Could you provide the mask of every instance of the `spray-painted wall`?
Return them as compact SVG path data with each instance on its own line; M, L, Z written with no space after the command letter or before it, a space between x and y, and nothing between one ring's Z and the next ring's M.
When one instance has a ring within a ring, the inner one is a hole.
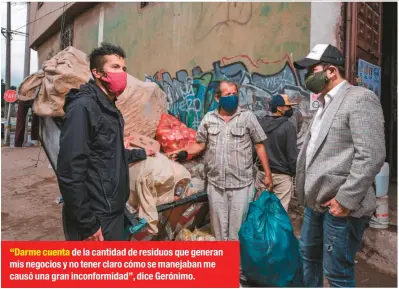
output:
M167 3L151 5L141 10L138 6L130 3L116 3L105 6L104 33L104 40L121 45L127 51L129 72L142 80L146 74L146 81L156 81L167 94L170 111L181 118L188 126L196 129L205 113L215 108L213 93L215 81L222 79L232 80L240 84L240 105L253 110L260 117L268 113L267 102L274 93L287 93L295 100L300 101L301 121L307 121L306 117L310 115L309 103L310 95L305 89L299 73L293 68L292 61L304 56L310 51L310 17L311 3Z

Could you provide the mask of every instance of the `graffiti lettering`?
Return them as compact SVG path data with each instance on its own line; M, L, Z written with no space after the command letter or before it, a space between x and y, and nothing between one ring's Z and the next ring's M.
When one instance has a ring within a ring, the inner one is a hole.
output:
M153 76L146 76L145 80L156 82L166 93L169 106L169 111L176 116L190 128L197 129L203 117L207 112L217 108L217 104L214 98L214 90L217 83L222 80L232 81L240 85L239 98L240 106L251 110L260 118L271 114L268 108L268 104L272 95L282 93L289 95L292 100L299 103L297 111L301 116L306 118L310 116L310 93L304 86L304 75L295 69L289 56L285 55L282 59L273 62L269 62L261 59L254 61L245 55L230 57L223 57L221 61L217 61L213 63L213 70L204 73L200 67L196 67L192 70L191 75L185 70L181 70L176 73L176 77L172 78L170 74L162 70L158 72ZM225 62L240 57L246 58L256 68L261 64L275 63L285 61L285 64L279 72L271 75L265 75L255 72L251 73L243 62L239 61L227 64ZM302 118L300 122L305 123Z

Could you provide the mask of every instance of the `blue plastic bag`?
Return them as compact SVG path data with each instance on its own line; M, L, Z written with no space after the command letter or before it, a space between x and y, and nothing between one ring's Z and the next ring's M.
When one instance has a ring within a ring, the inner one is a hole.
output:
M268 191L264 191L257 200L250 204L247 220L242 224L239 234L242 271L249 282L262 287L303 287L302 268L302 263L298 241L294 234L290 219L277 197Z

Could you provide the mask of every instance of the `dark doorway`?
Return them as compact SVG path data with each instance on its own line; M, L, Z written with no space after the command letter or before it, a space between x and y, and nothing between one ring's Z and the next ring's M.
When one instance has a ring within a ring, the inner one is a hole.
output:
M390 165L390 177L391 181L397 182L397 86L397 40L398 42L397 33L397 2L384 2L382 9L382 58L381 65L382 69L381 96L381 103L383 108L385 120L385 131L386 143L387 161Z

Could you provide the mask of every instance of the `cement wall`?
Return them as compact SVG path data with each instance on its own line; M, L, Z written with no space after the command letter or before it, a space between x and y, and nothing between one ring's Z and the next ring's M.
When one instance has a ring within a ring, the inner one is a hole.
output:
M310 46L312 47L316 45L321 43L326 44L331 44L339 48L339 36L341 20L341 2L313 2L311 6L311 17Z
M303 114L309 114L309 93L303 87L300 74L292 67L292 61L302 57L308 53L310 48L310 21L311 3L157 3L140 10L139 3L114 3L105 6L104 40L120 44L127 52L128 58L127 62L130 73L141 79L147 74L146 81L156 81L167 93L170 110L179 116L190 127L197 128L204 114L211 109L216 108L212 98L214 81L221 78L235 81L242 85L240 93L240 104L244 107L251 109L260 116L267 113L267 101L272 94L285 92L295 99L302 101Z
M49 59L60 51L60 42L61 36L60 38L60 33L56 33L51 36L48 40L44 42L39 46L37 50L38 54L39 67L40 69L43 63L43 62Z
M87 53L98 46L99 15L101 7L107 6L107 3L97 5L91 9L87 10L86 12L74 19L74 34L73 45L77 48Z
M125 48L129 57L128 63L135 76L142 78L144 74L152 74L161 69L172 72L184 69L190 70L200 65L204 72L213 68L212 63L226 57L232 57L245 54L244 61L248 63L247 57L255 61L262 58L269 63L283 58L287 52L294 60L309 51L310 29L310 3L157 3L149 6L140 11L138 3L114 3L105 7L104 39L108 41L118 43ZM273 73L282 68L282 63L270 63L255 68L261 73Z
M29 43L30 45L50 27L62 14L65 8L71 7L71 4L65 7L65 2L44 2L40 8L39 6L39 2L31 2L30 17L30 21L32 22L29 26Z

